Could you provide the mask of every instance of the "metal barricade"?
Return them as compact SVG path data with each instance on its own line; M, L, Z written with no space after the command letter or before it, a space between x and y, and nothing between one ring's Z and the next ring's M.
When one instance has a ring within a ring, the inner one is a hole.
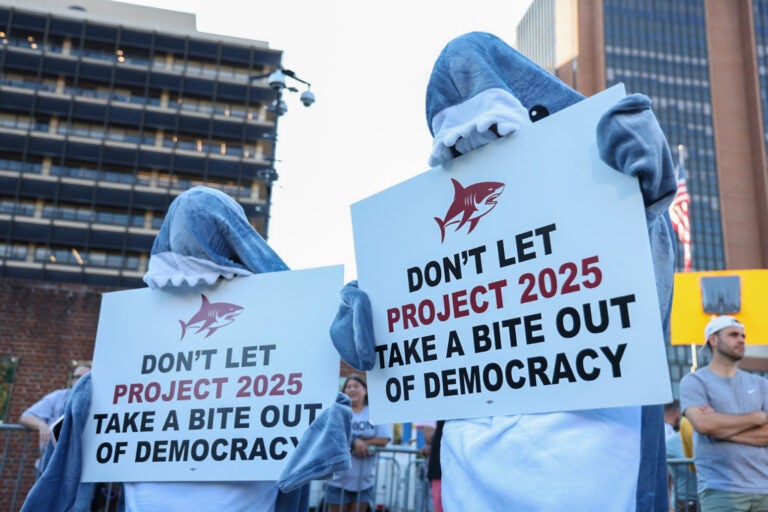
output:
M429 499L429 481L426 477L426 460L421 455L421 450L393 445L375 449L376 460L373 509L369 512L431 512L432 508ZM326 504L324 499L327 482L323 481L317 481L312 483L310 503L310 510L314 512L328 512L335 509ZM364 507L360 504L354 512L363 512Z
M694 471L693 459L689 458L667 458L668 473L670 478L670 509L675 512L701 512L698 503L696 475Z
M21 506L28 491L34 482L34 463L39 454L38 441L38 434L24 426L12 424L0 424L0 440L2 451L0 461L0 511L16 512Z
M21 507L35 480L35 461L40 456L38 444L39 436L37 432L22 425L14 424L0 424L0 445L2 449L0 461L0 511L17 512ZM91 509L101 512L112 512L117 510L121 489L120 484L105 483L96 485Z

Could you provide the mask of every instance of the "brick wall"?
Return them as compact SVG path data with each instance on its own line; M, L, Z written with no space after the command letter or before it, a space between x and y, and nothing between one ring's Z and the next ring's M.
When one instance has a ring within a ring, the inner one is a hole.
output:
M88 361L92 359L101 298L101 294L109 289L83 285L6 279L0 279L0 309L3 313L3 321L0 325L0 356L11 356L19 359L8 418L8 422L15 423L26 408L51 391L67 386L73 361Z
M12 392L7 423L17 423L22 412L47 393L67 386L68 377L72 370L72 361L88 361L92 359L101 298L101 294L110 289L81 285L8 279L0 279L0 308L3 318L0 322L0 356L18 357L18 365ZM16 507L20 506L34 479L34 457L28 456L23 467L20 485L14 492L16 475L4 475L0 480L0 510L10 510L12 496L16 495ZM7 453L8 463L15 454Z

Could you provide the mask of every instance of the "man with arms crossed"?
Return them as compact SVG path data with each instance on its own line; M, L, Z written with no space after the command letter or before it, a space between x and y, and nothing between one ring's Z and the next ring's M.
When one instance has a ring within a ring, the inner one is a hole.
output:
M692 423L694 430L694 454L697 473L699 500L702 512L768 512L768 412L768 380L738 369L739 361L745 356L745 327L732 316L720 316L712 319L705 328L705 345L703 349L711 352L712 359L709 365L685 376L681 382L681 403L684 414Z

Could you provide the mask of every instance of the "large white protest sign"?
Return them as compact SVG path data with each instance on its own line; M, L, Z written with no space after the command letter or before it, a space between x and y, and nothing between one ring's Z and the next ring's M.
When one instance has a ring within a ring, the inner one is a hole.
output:
M669 402L671 392L642 197L636 180L607 167L599 158L596 145L596 124L603 113L624 95L623 87L612 88L509 136L352 205L352 215L359 284L371 299L377 350L375 369L368 373L371 420L375 423L598 408Z
M314 269L260 274L184 291L143 289L108 293L103 297L92 370L93 390L89 420L84 433L84 481L209 481L276 480L308 425L337 398L339 358L329 338L329 326L338 306L338 294L343 282L343 266Z

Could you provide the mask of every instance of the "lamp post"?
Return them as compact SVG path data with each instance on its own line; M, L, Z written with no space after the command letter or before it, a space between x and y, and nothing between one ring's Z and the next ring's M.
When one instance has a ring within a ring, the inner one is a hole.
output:
M272 111L274 115L272 138L272 147L269 159L272 164L272 168L260 171L257 176L265 181L266 189L267 214L264 219L264 237L267 238L269 217L269 209L271 205L272 183L278 179L278 175L275 169L278 126L279 118L287 112L287 104L283 98L284 91L295 93L300 91L295 87L288 85L288 80L293 80L302 84L306 85L306 89L300 95L300 101L306 107L310 107L315 101L315 96L311 89L311 83L300 78L291 70L280 67L271 73L267 74L254 75L250 77L251 81L267 78L268 85L275 93L275 98L267 110Z

